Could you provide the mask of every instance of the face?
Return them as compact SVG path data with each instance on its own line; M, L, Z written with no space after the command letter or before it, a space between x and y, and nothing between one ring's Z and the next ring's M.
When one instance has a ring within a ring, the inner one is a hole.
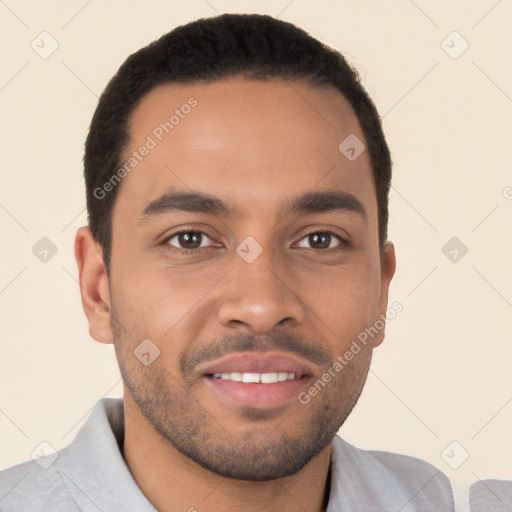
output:
M388 286L394 271L393 246L379 251L377 205L368 152L364 150L356 160L348 159L337 147L351 134L365 141L356 117L343 95L331 88L278 80L256 82L233 78L206 85L165 84L151 91L136 108L130 122L131 140L125 152L126 162L136 150L140 156L124 177L114 207L110 288L112 337L127 392L149 424L173 446L198 464L222 476L248 480L268 480L296 473L328 444L355 405L365 381L373 348L383 340L383 329L339 368L334 366L366 328L375 325L386 311Z

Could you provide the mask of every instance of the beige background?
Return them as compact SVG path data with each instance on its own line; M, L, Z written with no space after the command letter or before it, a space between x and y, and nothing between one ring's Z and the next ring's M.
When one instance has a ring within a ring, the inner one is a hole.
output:
M401 301L404 310L389 324L386 342L375 352L373 367L359 403L340 433L359 447L401 452L427 459L452 478L459 510L467 510L465 494L469 483L483 477L512 478L512 389L510 320L512 316L512 123L512 32L512 4L511 0L435 1L290 1L88 1L47 2L0 0L1 64L0 68L1 146L0 222L2 242L0 278L1 346L0 363L0 469L26 459L43 439L58 449L70 442L95 402L103 396L121 396L122 389L113 350L92 340L81 308L73 250L75 230L86 222L82 161L84 140L99 94L123 60L131 53L176 26L196 18L224 12L264 12L295 23L344 52L359 71L382 116L394 160L394 182L390 200L390 238L396 244L398 267L391 291L391 301ZM30 45L45 30L58 42L59 48L45 60ZM43 236L49 238L59 251L44 264L31 251ZM454 263L441 250L454 235L469 249ZM470 457L457 469L451 469L462 461L466 451ZM455 59L467 41L469 48Z

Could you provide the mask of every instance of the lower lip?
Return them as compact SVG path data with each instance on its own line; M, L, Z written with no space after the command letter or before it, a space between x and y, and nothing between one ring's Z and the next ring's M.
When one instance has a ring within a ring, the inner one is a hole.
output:
M293 399L297 399L301 390L306 387L309 379L306 375L302 378L269 384L253 383L245 383L214 378L209 376L205 376L206 383L222 400L230 405L263 409L281 406Z

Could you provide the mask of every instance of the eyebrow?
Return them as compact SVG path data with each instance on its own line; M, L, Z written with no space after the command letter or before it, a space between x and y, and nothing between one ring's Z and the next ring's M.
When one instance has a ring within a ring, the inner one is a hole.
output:
M138 223L142 223L150 218L173 212L185 212L202 213L215 216L224 216L230 218L243 218L242 213L235 206L209 194L192 191L170 191L147 204L138 219ZM295 214L335 212L333 211L358 213L365 221L367 216L366 211L361 201L351 194L337 190L328 189L324 191L309 192L297 197L285 201L279 211L279 218Z

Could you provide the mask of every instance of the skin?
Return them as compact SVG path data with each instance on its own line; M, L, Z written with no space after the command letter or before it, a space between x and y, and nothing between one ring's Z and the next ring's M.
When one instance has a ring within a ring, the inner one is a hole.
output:
M75 243L82 298L91 336L102 343L114 343L125 386L125 436L123 455L140 489L158 510L239 510L242 503L244 511L322 511L327 507L331 440L354 406L366 379L373 349L384 340L384 328L306 406L294 398L278 408L238 408L211 390L199 370L206 356L248 351L278 351L308 361L312 369L311 383L316 381L368 326L373 325L387 309L389 285L395 270L394 246L388 241L381 252L378 241L377 202L367 150L352 163L337 148L350 133L365 141L357 119L346 99L334 88L312 86L300 81L249 81L236 77L208 84L167 84L151 90L133 112L130 124L131 139L125 157L142 145L155 128L192 96L198 104L122 181L113 210L113 241L110 277L106 275L101 248L86 226L78 230ZM204 192L227 201L239 210L239 216L174 211L139 219L147 204L170 190ZM365 217L354 211L301 212L284 217L278 213L284 202L302 194L327 189L353 194L365 208ZM132 353L143 339L149 339L160 349L160 356L146 367ZM240 257L235 248L249 235L262 247L262 253L250 264ZM198 248L185 255L184 249L197 246L172 235L180 228L205 232ZM347 244L332 236L320 240L307 236L333 229Z

